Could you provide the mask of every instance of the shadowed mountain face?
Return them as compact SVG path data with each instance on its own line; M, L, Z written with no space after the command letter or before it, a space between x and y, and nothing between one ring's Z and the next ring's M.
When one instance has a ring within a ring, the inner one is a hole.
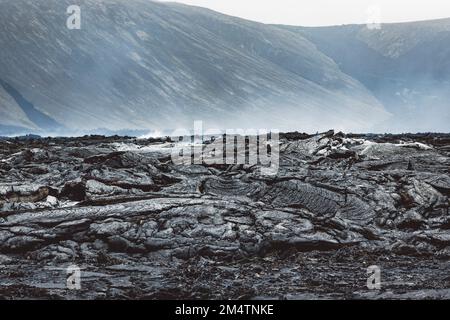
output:
M35 124L41 128L45 128L51 130L62 129L60 125L54 120L50 117L43 113L37 110L33 105L33 104L28 101L14 88L5 82L0 79L0 84L6 92L22 110L25 116Z
M155 130L191 127L194 120L204 120L207 127L226 128L273 128L284 130L316 131L331 128L348 131L397 131L399 119L409 131L444 131L447 118L445 85L448 49L445 45L448 34L446 21L415 24L413 35L405 25L392 26L393 31L381 35L364 32L365 27L343 27L316 29L266 25L227 16L205 9L177 4L138 0L81 0L77 2L81 9L81 30L70 30L66 27L67 7L73 4L71 0L0 0L0 76L7 83L42 116L38 122L6 91L0 91L0 114L9 114L0 118L0 125L24 127L33 130L53 131L60 125L70 132L81 132L101 128L110 130L133 129ZM410 85L409 79L415 79L425 71L415 65L427 65L426 72L433 76L422 79L427 85ZM438 115L442 125L437 127L433 117L420 126L416 123L419 113ZM430 56L441 65L429 64Z

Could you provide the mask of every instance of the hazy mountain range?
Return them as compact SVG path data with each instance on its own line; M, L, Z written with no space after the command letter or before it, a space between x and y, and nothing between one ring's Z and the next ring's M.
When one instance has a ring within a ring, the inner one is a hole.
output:
M137 129L150 130L192 127L194 120L204 120L207 127L228 128L268 128L314 132L332 128L339 130L364 132L385 131L450 131L450 19L414 23L382 25L380 30L370 30L365 26L349 26L310 28L262 24L228 16L205 9L172 3L162 3L145 0L0 0L0 135L27 132L63 134L79 133L101 128L108 130ZM75 2L81 7L81 30L69 30L66 26L66 8Z

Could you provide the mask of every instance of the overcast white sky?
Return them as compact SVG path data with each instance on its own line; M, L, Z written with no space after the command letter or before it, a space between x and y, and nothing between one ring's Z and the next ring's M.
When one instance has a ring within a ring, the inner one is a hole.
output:
M224 13L260 22L308 26L335 25L357 23L366 23L375 12L380 11L381 23L424 20L450 17L450 0L444 0L176 0L178 2L205 7ZM380 8L374 10L374 6Z

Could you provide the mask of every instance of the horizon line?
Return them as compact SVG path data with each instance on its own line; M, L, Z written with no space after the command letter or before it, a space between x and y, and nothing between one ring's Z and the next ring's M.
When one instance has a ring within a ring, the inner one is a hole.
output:
M234 15L214 9L197 5L189 4L176 0L148 0L151 2L162 4L172 4L205 10L233 18L266 25L279 26L301 27L304 28L323 28L332 27L355 26L363 26L369 24L366 22L347 22L339 24L319 24L315 25L301 24L281 23L275 22L266 22L250 18L239 16ZM381 21L380 22L381 25L394 25L415 23L436 22L442 20L450 20L450 16L444 16L446 17L428 18L414 20L392 21L385 22Z

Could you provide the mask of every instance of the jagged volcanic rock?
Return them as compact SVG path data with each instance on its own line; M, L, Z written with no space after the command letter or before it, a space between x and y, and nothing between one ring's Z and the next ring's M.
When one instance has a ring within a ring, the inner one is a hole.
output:
M331 132L312 136L295 133L281 135L280 168L276 176L260 176L253 166L176 166L170 159L168 145L177 146L168 139L139 140L130 138L110 137L3 139L0 143L0 295L6 298L69 298L73 297L96 298L328 298L449 298L450 219L449 214L450 179L450 136L435 134L401 135L348 135ZM366 290L366 268L373 263L383 269L383 289L379 293ZM77 291L66 290L65 268L72 264L82 267L82 289Z

